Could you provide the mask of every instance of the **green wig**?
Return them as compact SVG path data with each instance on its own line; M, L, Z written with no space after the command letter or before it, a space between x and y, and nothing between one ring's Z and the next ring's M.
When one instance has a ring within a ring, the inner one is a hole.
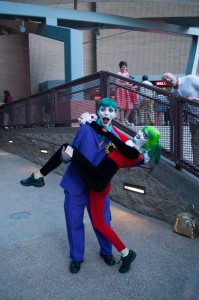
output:
M107 107L111 107L110 106L114 108L116 113L118 109L117 106L116 101L114 99L110 98L103 98L98 102L97 107L97 112L98 112L101 106Z
M146 144L143 148L144 148L144 150L148 151L148 154L151 159L155 158L154 159L155 163L158 164L160 160L161 152L162 147L159 141L160 139L160 133L157 129L156 127L152 126L144 126L143 130L146 132L149 138Z

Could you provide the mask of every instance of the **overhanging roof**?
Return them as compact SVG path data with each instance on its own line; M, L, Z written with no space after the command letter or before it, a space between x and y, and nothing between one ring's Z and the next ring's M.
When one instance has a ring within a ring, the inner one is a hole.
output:
M145 18L145 20L148 20L161 22L169 24L173 24L182 26L191 27L199 27L199 15L198 17L194 16L195 17L170 17L152 18ZM199 0L198 3L199 5Z
M139 19L106 14L91 12L68 9L62 9L53 7L38 5L27 4L4 1L0 1L0 25L13 28L16 28L22 18L26 23L31 23L34 27L35 22L39 22L52 25L55 20L57 25L60 26L82 30L91 30L95 28L104 29L123 29L160 33L183 35L199 36L199 29L194 27L184 26L186 25L163 22L163 18L145 19Z

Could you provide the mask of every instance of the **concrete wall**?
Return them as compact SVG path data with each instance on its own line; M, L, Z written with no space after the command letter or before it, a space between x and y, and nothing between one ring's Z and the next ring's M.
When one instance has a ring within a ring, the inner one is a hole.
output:
M130 74L136 76L141 76L144 74L161 74L168 71L178 74L184 74L185 72L191 41L191 37L182 37L169 35L123 30L114 30L100 29L100 36L95 37L93 31L83 31L83 72L84 76L103 70L114 72L118 72L119 69L118 62L125 59L128 63L128 69ZM8 36L0 35L0 54L1 74L0 97L3 98L3 89L9 89L14 99L19 99L35 93L39 92L38 84L50 80L60 80L64 79L63 43L31 34L9 34ZM99 13L105 13L138 18L144 18L178 16L199 16L199 6L191 4L175 4L132 2L124 2L98 2L95 10ZM86 11L90 11L94 8L91 3L78 3L78 10ZM73 3L63 5L60 4L54 7L73 9Z
M63 42L58 41L54 40L44 37L33 34L29 34L29 47L30 63L31 85L31 94L36 94L39 90L39 84L46 81L51 80L63 80L65 76L64 75L64 46Z
M17 34L13 35L0 35L0 67L1 65L0 72L1 76L0 87L0 103L4 97L3 90L9 90L14 100L16 100L30 95L30 77L29 66L28 39L28 35L24 34Z
M152 172L142 168L132 168L120 170L118 172L112 180L113 186L110 195L113 200L125 206L143 214L166 221L167 222L173 224L176 214L180 212L184 212L190 203L195 203L199 212L198 193L199 183L184 174L180 172L163 160ZM71 143L78 128L36 128L32 129L26 129L4 130L0 130L0 147L7 151L21 156L39 165L39 167L43 165L62 143L66 141ZM127 191L123 189L123 182L144 186L145 186L147 194L143 195ZM63 164L55 171L62 176L67 166ZM43 148L48 150L49 154L42 154L39 150ZM9 143L8 140L13 140L13 143Z
M119 62L123 60L128 62L128 70L131 75L156 74L162 74L168 71L177 74L185 74L187 62L191 41L191 37L184 37L153 33L148 33L136 31L124 30L117 30L101 29L100 31L101 35L97 39L97 70L108 70L114 72L119 72ZM198 16L199 12L199 5L190 5L158 3L139 3L139 1L135 2L123 3L122 1L117 3L112 4L108 2L104 3L97 3L97 12L136 18L168 17L187 16Z

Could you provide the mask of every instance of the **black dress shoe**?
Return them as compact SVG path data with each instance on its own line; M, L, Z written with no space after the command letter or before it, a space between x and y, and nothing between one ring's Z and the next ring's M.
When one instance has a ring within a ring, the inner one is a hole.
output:
M73 273L78 273L80 270L81 266L81 262L79 261L71 261L70 266L70 272Z
M20 180L20 184L24 186L30 186L39 187L43 187L45 184L43 177L39 178L40 179L35 179L34 174L33 172L31 175L31 176L26 179L24 179Z
M125 257L121 257L122 265L119 269L119 272L122 273L126 273L130 270L131 264L135 258L136 256L136 252L132 251L134 250L129 250L129 254Z
M115 265L115 260L114 256L110 255L108 255L100 254L100 255L104 260L104 261L108 266L112 266Z

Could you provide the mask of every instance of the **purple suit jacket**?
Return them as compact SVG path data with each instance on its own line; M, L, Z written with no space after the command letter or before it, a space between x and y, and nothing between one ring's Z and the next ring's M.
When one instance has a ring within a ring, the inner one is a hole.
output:
M103 143L103 145L99 147L100 141L100 135L88 124L86 124L81 126L77 133L73 142L72 146L76 148L91 161L94 165L98 165L102 161L106 155L105 151L105 147L111 142L106 139ZM63 189L68 192L74 195L80 195L84 188L86 184L84 180L80 177L72 163L70 163L62 179L60 184ZM115 134L118 138L119 137L117 133L112 128L111 132Z

